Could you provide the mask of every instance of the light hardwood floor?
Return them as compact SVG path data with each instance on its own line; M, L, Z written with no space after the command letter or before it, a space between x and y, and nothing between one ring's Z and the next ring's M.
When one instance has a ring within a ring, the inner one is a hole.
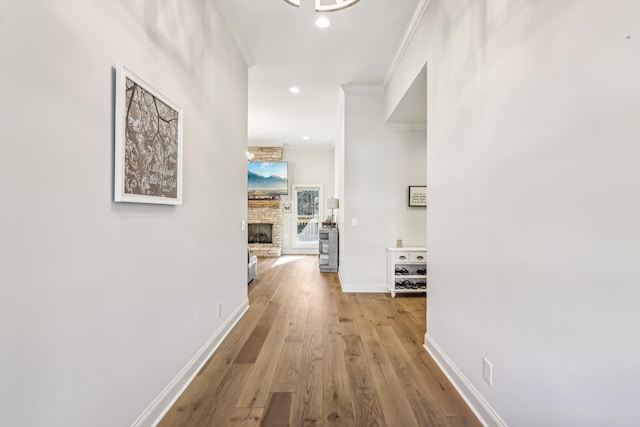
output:
M249 287L250 308L161 422L160 426L395 426L477 426L481 425L422 346L425 332L425 294L392 297L388 294L345 294L341 290L336 273L319 273L316 256L284 256L280 258L260 259L257 279Z

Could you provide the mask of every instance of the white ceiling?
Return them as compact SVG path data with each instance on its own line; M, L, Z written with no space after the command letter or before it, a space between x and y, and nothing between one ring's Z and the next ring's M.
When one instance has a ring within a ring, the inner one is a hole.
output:
M303 0L300 8L293 7L282 0L216 0L217 5L231 30L249 66L249 99L248 136L250 145L332 145L337 134L339 87L346 84L383 84L420 0L361 0L350 8L325 14L331 21L330 28L318 29L313 22L321 14L314 12L314 0ZM300 94L290 94L289 88L294 85L300 88Z

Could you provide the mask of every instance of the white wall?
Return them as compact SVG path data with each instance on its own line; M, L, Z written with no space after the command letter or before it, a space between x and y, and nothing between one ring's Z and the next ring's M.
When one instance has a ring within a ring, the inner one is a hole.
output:
M336 212L336 221L338 230L344 230L344 208L346 200L344 199L345 189L344 178L345 180L345 116L344 112L345 106L345 93L341 87L339 93L337 122L338 124L337 133L335 138L334 159L334 176L335 196L339 199L340 207ZM344 252L344 239L339 236L338 245L338 273L342 282L342 278L340 269L343 261L342 257Z
M326 206L326 199L334 196L334 147L318 147L314 148L304 147L283 147L283 160L288 162L289 194L281 197L288 199L293 209L294 203L292 185L322 185L324 194L321 205ZM293 213L283 213L283 254L317 254L319 249L302 249L293 247L292 242L296 229L293 224ZM321 216L323 220L332 212L326 209Z
M206 0L184 2L128 0L104 2L45 1L4 3L0 20L2 101L0 105L0 187L3 199L0 220L0 424L27 426L130 426L212 337L223 331L233 312L246 305L246 234L240 231L240 222L246 215L247 70L215 8ZM184 109L184 204L177 207L112 203L114 68L121 63L128 66ZM222 318L216 318L216 303L222 303Z
M640 296L640 244L640 200L637 196L640 123L640 36L637 31L640 3L632 0L600 1L494 1L432 0L399 75L409 76L426 61L428 68L428 107L427 180L429 188L428 258L429 262L428 346L471 397L474 390L493 408L506 424L514 426L628 426L640 424L640 409L636 403L640 356L638 303ZM482 356L493 362L495 384L491 387L482 380ZM409 84L396 82L395 88ZM489 423L499 424L497 416Z
M341 235L340 273L344 291L384 292L386 273L386 247L395 246L397 239L403 239L405 246L424 246L426 237L425 208L407 207L408 185L425 185L426 179L425 165L426 147L424 130L398 130L385 125L385 98L381 89L345 85L344 182L344 202L341 206L343 221L340 231ZM351 225L354 219L358 222L357 228Z

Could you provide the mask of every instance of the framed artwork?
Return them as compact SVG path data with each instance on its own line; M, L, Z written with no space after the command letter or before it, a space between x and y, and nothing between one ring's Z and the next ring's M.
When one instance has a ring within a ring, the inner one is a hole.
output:
M178 205L182 204L182 178L183 110L124 66L120 66L117 71L116 80L114 192L114 202L127 202Z
M408 186L408 207L427 207L426 186Z

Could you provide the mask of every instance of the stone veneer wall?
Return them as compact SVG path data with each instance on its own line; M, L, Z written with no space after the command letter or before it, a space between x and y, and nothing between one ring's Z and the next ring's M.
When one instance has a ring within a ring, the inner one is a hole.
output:
M249 202L247 223L268 223L273 224L273 244L249 244L250 252L260 257L277 257L281 255L282 247L282 212L281 201L277 199L277 207L257 206L253 206ZM282 161L283 149L280 147L249 147L248 150L253 156L252 161Z
M249 153L253 155L252 161L281 161L283 154L283 149L280 147L249 147L248 149Z

